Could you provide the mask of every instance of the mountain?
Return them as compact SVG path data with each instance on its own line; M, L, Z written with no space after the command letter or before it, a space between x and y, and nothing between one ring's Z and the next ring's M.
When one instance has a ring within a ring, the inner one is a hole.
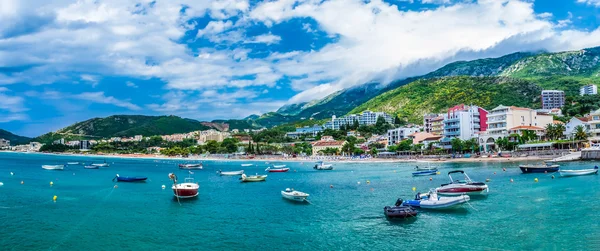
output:
M206 130L211 128L198 121L174 116L154 116L132 115L115 115L104 118L95 118L74 124L59 130L56 132L45 134L35 139L41 142L47 143L60 138L70 139L93 138L122 137L129 137L137 135L149 136L158 135L165 135L179 133L184 133L199 130Z
M22 136L16 135L12 133L2 129L0 129L0 138L2 139L9 140L11 145L17 145L24 144L30 142L31 138L26 137Z

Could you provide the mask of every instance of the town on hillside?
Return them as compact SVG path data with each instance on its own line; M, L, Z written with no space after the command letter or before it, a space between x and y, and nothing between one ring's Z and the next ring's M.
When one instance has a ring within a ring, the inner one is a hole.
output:
M0 139L0 149L14 151L70 152L104 154L147 154L185 157L203 155L232 156L281 155L288 157L309 157L338 156L344 158L415 158L421 156L448 157L469 157L526 155L555 155L582 148L600 140L600 109L578 116L565 116L561 110L567 105L564 91L542 90L541 95L541 110L505 105L500 105L490 110L471 104L460 104L447 108L444 112L423 114L423 124L410 124L397 117L384 112L365 111L340 117L333 116L321 124L292 128L281 126L268 129L219 131L214 129L169 135L118 137L96 140L70 140L60 139L48 144L34 143L12 146L8 140ZM597 88L594 84L580 88L580 96L597 95Z

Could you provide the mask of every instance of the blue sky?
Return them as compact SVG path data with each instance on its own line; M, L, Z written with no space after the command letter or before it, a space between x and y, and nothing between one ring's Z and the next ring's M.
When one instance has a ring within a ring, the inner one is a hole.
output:
M22 135L35 136L64 127L78 121L117 114L175 115L202 120L243 117L275 110L282 105L319 99L336 91L370 81L388 82L395 79L424 74L452 61L499 56L517 51L538 50L557 51L576 50L600 45L600 0L391 0L385 1L323 0L276 0L272 1L238 0L80 0L0 0L0 128Z

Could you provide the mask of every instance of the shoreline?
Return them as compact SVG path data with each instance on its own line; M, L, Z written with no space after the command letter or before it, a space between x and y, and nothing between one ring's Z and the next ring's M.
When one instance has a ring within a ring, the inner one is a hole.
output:
M471 158L438 159L418 158L379 158L357 159L351 159L343 157L321 157L317 158L309 157L295 157L297 158L286 157L258 156L252 159L246 158L228 158L215 156L203 157L193 157L189 158L179 157L172 157L160 155L144 154L81 154L59 153L28 152L0 151L0 153L25 154L23 155L34 154L56 156L66 157L70 156L77 157L102 158L144 159L155 160L199 161L237 161L241 162L246 161L250 162L257 161L282 162L317 162L321 161L335 163L423 163L427 162L436 163L471 163L494 162L503 162L544 161L551 160L551 158L540 157L536 156L520 157L505 157Z

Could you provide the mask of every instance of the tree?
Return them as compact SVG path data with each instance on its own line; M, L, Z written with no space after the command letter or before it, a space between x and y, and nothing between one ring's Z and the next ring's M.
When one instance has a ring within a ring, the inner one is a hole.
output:
M225 138L221 144L221 147L223 147L226 153L233 153L237 152L238 148L237 143L238 145L239 141L237 138Z
M463 141L459 138L453 138L451 141L452 150L455 152L458 152L463 150L464 145Z
M574 139L577 140L588 140L586 139L590 136L589 135L584 126L580 125L579 125L574 128L575 129L574 134Z
M411 150L412 146L412 140L407 140L409 139L401 141L398 145L398 151L407 151Z
M564 134L564 133L566 129L564 125L559 123L554 126L556 140L557 139L563 138Z
M369 154L375 156L373 155L377 155L378 152L376 148L374 148L374 147L370 149Z
M474 138L464 141L464 145L463 150L466 151L470 151L471 153L475 152L479 149L478 140L475 138Z
M344 153L351 154L355 151L356 148L353 142L348 141L342 146L342 150L340 150Z
M522 144L532 140L537 139L537 136L535 132L531 130L525 130L521 132L521 136L520 136L523 142L519 142Z
M358 120L354 120L353 123L352 127L350 128L353 130L357 130L360 126L359 122Z
M209 140L208 142L207 140L205 147L206 151L207 151L212 154L217 153L219 149L218 149L220 145L219 142L218 142L214 140Z
M384 117L380 116L378 116L374 128L374 133L376 133L380 135L382 135L392 128L392 125L391 125L386 121Z

